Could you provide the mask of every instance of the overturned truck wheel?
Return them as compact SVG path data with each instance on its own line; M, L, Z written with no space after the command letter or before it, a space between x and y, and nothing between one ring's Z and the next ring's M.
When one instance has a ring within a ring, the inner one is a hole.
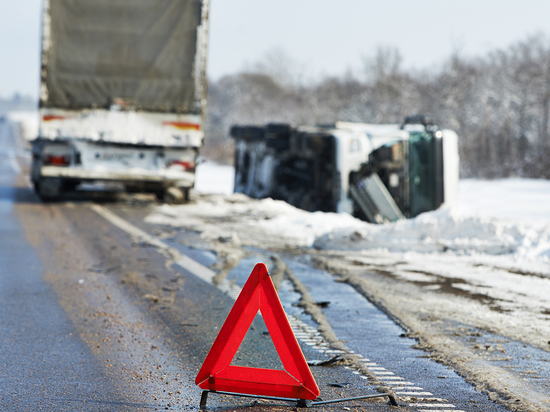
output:
M189 194L190 188L168 187L169 188L153 191L158 201L167 203L168 204L181 204L187 202L189 199Z

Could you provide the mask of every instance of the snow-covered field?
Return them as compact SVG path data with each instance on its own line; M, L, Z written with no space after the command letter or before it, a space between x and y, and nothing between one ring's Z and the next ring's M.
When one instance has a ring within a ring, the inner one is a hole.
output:
M459 207L468 214L482 217L495 218L501 221L507 221L541 227L550 225L550 181L539 179L518 179L512 178L489 181L469 179L460 181L459 192Z

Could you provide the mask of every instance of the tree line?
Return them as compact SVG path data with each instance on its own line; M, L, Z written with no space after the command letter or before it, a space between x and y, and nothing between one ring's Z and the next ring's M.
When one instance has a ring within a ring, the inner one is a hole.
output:
M391 48L379 48L373 56L365 58L362 73L350 73L307 82L300 75L299 65L280 50L270 52L257 64L243 71L209 82L206 127L206 155L222 162L231 162L233 155L232 143L228 135L231 124L264 124L270 122L284 122L296 124L330 124L338 120L371 123L401 123L406 115L425 114L441 127L454 130L458 133L462 177L494 178L515 176L522 177L550 178L550 38L538 35L516 43L504 49L495 50L484 56L466 58L455 52L437 70L419 72L404 69L399 51Z

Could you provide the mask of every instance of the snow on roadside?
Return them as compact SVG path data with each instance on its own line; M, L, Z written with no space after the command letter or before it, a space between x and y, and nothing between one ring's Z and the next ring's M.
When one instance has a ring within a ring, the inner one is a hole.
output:
M530 259L550 263L550 224L540 228L482 217L469 215L457 208L452 208L425 213L415 218L386 225L362 225L358 224L354 227L330 232L317 238L313 245L316 249L360 250L382 248L392 252L418 252L427 253L446 252L458 255L512 255L517 259Z
M254 200L242 194L198 196L197 202L185 205L177 206L161 205L145 219L149 223L162 224L196 229L201 231L206 238L227 237L237 234L242 244L260 247L311 247L317 238L333 231L348 228L353 229L358 225L369 225L348 215L318 212L312 213L298 209L284 202L270 199Z
M196 173L195 190L200 193L219 194L229 194L233 193L235 171L232 166L224 165L220 165L209 161L205 161L199 164L196 169Z
M8 112L7 116L12 122L20 125L22 133L23 138L28 141L35 139L38 135L39 127L39 116L38 111L12 111Z

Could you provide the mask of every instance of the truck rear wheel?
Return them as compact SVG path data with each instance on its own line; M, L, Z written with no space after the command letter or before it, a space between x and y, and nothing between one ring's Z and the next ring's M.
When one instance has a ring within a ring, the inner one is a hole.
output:
M44 201L51 201L56 200L60 198L63 191L63 180L60 178L42 178L37 182L35 182L35 188L39 197Z

